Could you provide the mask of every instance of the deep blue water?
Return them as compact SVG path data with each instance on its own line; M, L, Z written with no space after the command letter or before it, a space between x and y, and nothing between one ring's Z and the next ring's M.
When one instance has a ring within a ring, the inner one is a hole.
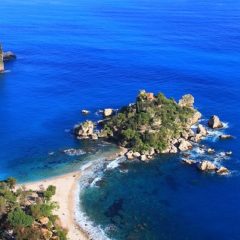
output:
M240 24L240 2L231 0L200 1L188 0L138 0L115 0L50 0L1 0L0 9L1 41L4 45L4 49L14 51L18 57L17 61L6 64L7 73L0 76L0 178L12 175L23 181L59 174L79 167L81 163L108 151L110 147L76 141L66 129L71 129L75 123L84 119L80 113L80 109L89 109L93 114L88 118L96 118L94 111L106 107L116 108L133 101L139 89L157 92L162 91L167 95L177 98L186 93L192 93L196 99L196 105L206 118L213 114L218 114L230 127L225 131L238 137L240 132L238 117L240 113ZM234 156L224 164L234 171L233 177L225 178L202 175L190 168L183 166L177 158L169 157L168 160L160 158L147 165L140 163L129 164L127 173L122 173L117 169L107 172L105 178L106 184L99 188L88 188L84 197L86 210L91 219L105 228L111 224L115 224L116 230L108 232L111 236L121 239L240 239L239 221L240 217L240 179L238 175L240 150L238 138L232 141L211 143L219 150L233 150ZM66 157L60 152L68 147L81 148L89 154L79 157ZM120 212L113 216L118 219L112 222L111 205L119 206ZM56 154L49 155L50 151Z

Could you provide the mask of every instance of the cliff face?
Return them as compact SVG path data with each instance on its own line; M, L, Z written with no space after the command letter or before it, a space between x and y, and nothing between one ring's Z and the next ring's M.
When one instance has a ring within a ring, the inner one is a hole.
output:
M3 56L3 52L1 44L0 46L0 72L3 72L4 71L4 67Z

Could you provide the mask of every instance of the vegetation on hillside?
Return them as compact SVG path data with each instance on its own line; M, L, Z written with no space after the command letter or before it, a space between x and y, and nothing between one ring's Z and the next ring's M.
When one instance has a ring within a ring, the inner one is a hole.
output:
M191 119L195 111L192 106L191 100L185 99L188 104L178 104L174 99L165 97L161 92L155 96L151 93L146 93L145 91L141 91L137 98L135 103L123 108L114 115L104 121L103 126L102 134L112 138L120 145L140 152L154 148L156 151L161 152L165 150L173 139L178 139L181 135L189 126L189 119Z
M0 239L33 240L66 240L67 231L61 227L58 217L52 213L59 206L54 202L50 200L55 193L56 187L50 185L46 190L34 191L28 191L23 187L16 189L16 180L13 178L9 178L5 181L1 181L0 184Z

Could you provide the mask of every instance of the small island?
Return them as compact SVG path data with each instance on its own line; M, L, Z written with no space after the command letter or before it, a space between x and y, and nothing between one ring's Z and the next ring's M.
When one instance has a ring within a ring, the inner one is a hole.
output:
M136 102L120 109L120 110L116 112L104 111L104 119L98 122L95 131L95 124L89 120L76 126L74 130L77 137L82 138L93 138L91 139L104 138L116 143L120 146L128 149L127 158L140 157L142 160L151 158L154 154L165 153L175 153L190 149L192 145L189 140L196 141L201 139L200 135L196 138L191 128L201 117L201 113L194 108L194 97L189 94L182 97L178 103L173 99L165 97L162 93L155 95L152 93L148 93L142 90L137 97Z
M199 121L203 115L194 107L194 97L190 94L185 95L177 102L172 98L168 98L162 93L154 94L141 90L136 98L136 102L123 107L120 110L106 109L102 111L104 118L96 123L88 120L75 126L74 131L75 136L80 139L89 139L96 140L100 138L116 143L122 150L121 155L125 155L128 160L139 159L147 162L152 159L155 154L175 154L188 151L201 142L208 134L207 128L214 129L220 129L224 127L218 116L214 115L208 121L207 126L203 126ZM190 156L185 157L182 162L192 165L196 165L199 170L204 171L209 171L214 172L220 175L225 175L229 174L229 170L221 166L217 166L213 163L207 160L198 162L187 158ZM220 140L233 138L229 135L221 135L219 138ZM215 150L208 149L205 151L210 154Z

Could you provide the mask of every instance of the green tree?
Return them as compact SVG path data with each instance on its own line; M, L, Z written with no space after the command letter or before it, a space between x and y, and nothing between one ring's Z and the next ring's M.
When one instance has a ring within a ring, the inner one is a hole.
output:
M34 220L32 216L26 214L22 209L18 208L17 208L9 213L7 218L11 226L16 227L28 227L32 225Z
M9 177L6 181L8 186L9 186L10 189L14 189L16 185L17 181L15 178L11 177Z
M52 185L49 185L45 192L44 193L44 198L48 201L50 201L53 195L54 196L56 192L56 187Z
M5 198L2 196L0 196L0 215L4 214L6 211L7 206L7 202Z
M56 204L52 203L48 204L50 203L44 203L40 204L35 204L31 205L31 212L32 216L36 219L40 219L42 217L50 217L52 214L53 210L57 207Z

